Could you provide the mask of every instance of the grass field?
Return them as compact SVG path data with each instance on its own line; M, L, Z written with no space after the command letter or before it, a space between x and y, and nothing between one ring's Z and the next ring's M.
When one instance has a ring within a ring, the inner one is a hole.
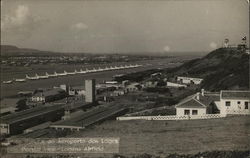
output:
M173 153L192 154L200 152L218 150L250 150L250 116L234 116L221 119L198 120L178 121L133 121L108 121L86 130L69 136L70 137L120 137L120 154L122 155L129 156L141 154L145 153L164 157L168 154Z

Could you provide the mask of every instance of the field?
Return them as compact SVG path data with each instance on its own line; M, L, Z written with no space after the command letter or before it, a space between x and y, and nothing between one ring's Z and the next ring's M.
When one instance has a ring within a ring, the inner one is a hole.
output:
M72 86L79 85L83 85L84 79L96 78L97 82L101 82L104 80L108 80L112 79L112 76L119 74L124 74L141 71L156 68L163 68L172 67L180 65L180 61L182 61L186 59L190 59L190 57L178 57L174 58L168 58L146 61L139 61L135 63L116 63L101 65L33 65L29 67L11 67L1 66L1 98L3 98L15 95L20 91L32 91L37 88L51 88L54 86L58 86L61 84L68 84ZM83 69L87 68L89 69L108 66L112 65L114 66L125 65L125 64L129 65L130 64L141 64L144 66L132 69L119 70L102 72L87 74L80 74L72 76L68 76L57 78L53 78L41 80L31 81L27 81L23 83L3 84L2 85L2 81L9 80L16 78L25 78L25 73L33 77L37 72L39 75L43 75L46 73L44 72L53 73L54 71L61 72L64 70L71 72L75 70Z
M120 137L120 150L119 154L126 156L131 156L145 153L157 156L164 157L171 153L190 154L207 151L222 150L250 150L250 116L234 116L221 119L198 120L180 121L130 121L107 121L100 125L96 125L96 126L86 130L69 136L70 137Z

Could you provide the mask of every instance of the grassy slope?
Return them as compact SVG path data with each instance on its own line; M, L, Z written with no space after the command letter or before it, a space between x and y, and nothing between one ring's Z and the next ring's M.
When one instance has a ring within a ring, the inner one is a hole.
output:
M210 90L214 90L217 91L223 89L247 89L249 82L248 78L249 68L249 56L241 51L234 49L226 49L220 48L210 53L204 57L199 59L196 59L186 63L179 67L173 69L167 72L172 72L178 75L192 76L196 77L200 77L204 78L204 80L200 87Z
M87 129L81 133L76 133L73 137L120 137L120 154L129 156L146 153L155 155L164 156L170 153L196 153L205 151L220 150L248 150L250 147L250 136L249 138L250 130L250 116L237 116L233 117L229 117L220 119L181 121L108 121L100 125Z

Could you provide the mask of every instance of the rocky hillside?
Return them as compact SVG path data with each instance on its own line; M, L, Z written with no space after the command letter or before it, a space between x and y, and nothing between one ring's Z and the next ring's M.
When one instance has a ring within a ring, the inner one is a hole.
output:
M204 57L199 59L195 59L188 62L184 64L179 67L169 70L167 70L167 73L171 73L175 75L180 75L194 77L198 77L205 78L201 85L201 88L204 88L208 90L215 91L223 89L248 89L249 81L249 61L250 63L249 55L243 51L235 49L227 48L221 48L216 50L215 50L210 53Z

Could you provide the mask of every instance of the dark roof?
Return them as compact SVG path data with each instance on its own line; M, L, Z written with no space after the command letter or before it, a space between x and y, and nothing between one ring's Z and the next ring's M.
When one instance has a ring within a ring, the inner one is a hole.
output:
M17 113L10 114L6 116L1 117L1 123L5 123L9 124L23 120L24 120L47 113L64 108L64 106L60 105L50 105L46 106L42 106L26 110L19 112L15 112Z
M250 99L250 91L229 91L231 90L226 91L222 90L224 91L221 91L221 99Z
M207 94L205 93L203 97L201 94L195 94L190 96L189 96L181 101L181 102L176 105L176 107L180 107L193 108L204 108L208 106L215 101L219 101L220 99L220 98L219 94L215 93L207 93ZM197 97L197 95L199 95L199 100L195 97Z
M79 127L83 127L83 128L93 124L97 122L105 119L115 114L125 110L127 108L123 108L118 106L114 106L110 107L104 107L92 110L88 112L84 113L83 114L78 116L78 115L67 120L61 120L56 122L51 125L51 127L56 126L68 126Z
M206 106L200 102L195 99L196 98L192 98L184 102L179 103L176 107L187 108L206 108Z
M207 95L205 94L204 96L200 95L200 97L199 101L205 105L208 106L213 102L216 101L220 101L220 97L218 93L218 95Z
M65 90L58 88L57 88L55 89L54 89L42 92L37 93L33 96L41 96L41 95L46 97L47 96L51 96L59 94Z

